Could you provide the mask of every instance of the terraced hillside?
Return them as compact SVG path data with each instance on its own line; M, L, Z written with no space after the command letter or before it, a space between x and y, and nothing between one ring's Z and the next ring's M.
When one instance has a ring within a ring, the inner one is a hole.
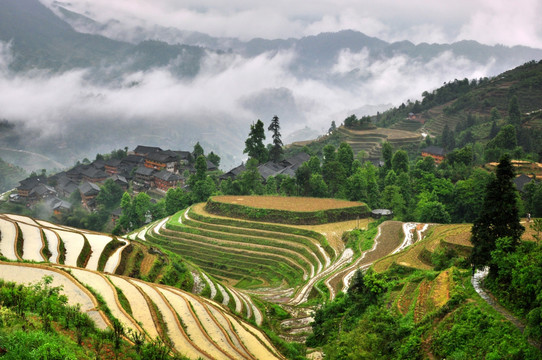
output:
M418 241L414 243L409 247L385 257L375 262L374 269L379 272L387 270L394 264L406 267L419 269L428 270L433 268L433 254L438 251L443 252L449 251L448 255L464 258L470 254L470 250L472 246L469 242L471 225L467 224L435 225L431 225L427 228L419 224L414 228L418 233ZM426 235L422 239L422 232ZM414 229L409 230L414 232Z
M340 135L341 141L346 141L352 148L355 154L362 150L366 152L369 158L374 159L380 158L381 154L381 146L384 141L388 141L396 149L401 147L413 145L418 145L422 139L421 133L401 129L389 128L381 128L366 130L351 130L342 126L337 129Z
M58 225L24 216L7 214L0 214L0 252L6 259L14 261L22 261L47 262L115 273L121 263L121 255L124 249L131 245L128 240L108 235L79 230L72 228Z
M0 262L0 275L4 280L24 284L41 280L45 276L50 276L53 280L52 286L61 285L71 304L80 304L82 311L87 313L95 322L98 328L104 329L111 326L113 319L117 319L125 328L140 333L150 340L158 337L178 353L191 359L279 359L283 358L263 333L253 326L241 320L217 303L172 287L150 283L135 279L112 275L107 275L91 270L70 267L63 265L52 265ZM96 293L100 295L109 311L104 312Z
M252 289L259 288L271 288L294 291L292 290L329 267L336 256L335 252L322 235L315 232L281 225L254 222L211 215L203 209L204 204L199 204L177 214L153 229L147 230L145 236L147 240L157 243L167 249L178 253L198 265L213 277L240 288Z

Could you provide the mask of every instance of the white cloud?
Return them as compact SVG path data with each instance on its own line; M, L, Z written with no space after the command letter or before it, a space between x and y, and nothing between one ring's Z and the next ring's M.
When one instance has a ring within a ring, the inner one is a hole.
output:
M299 37L326 31L336 31L346 29L358 30L372 36L376 36L388 41L409 40L413 42L437 42L468 39L495 44L515 45L519 44L542 47L541 3L537 0L516 0L513 4L508 0L460 0L450 1L414 0L408 1L386 0L377 1L365 0L336 0L302 1L279 0L271 2L267 0L242 1L188 0L180 2L175 0L71 0L66 6L76 11L84 13L102 22L114 19L121 21L117 26L152 28L157 25L192 31L199 31L218 37L237 37L245 40L256 37L271 38ZM40 0L48 5L55 0Z

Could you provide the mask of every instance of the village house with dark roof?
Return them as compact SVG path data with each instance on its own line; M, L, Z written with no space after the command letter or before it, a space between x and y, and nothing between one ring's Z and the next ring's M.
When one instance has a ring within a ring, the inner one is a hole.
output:
M429 156L434 158L436 164L440 164L445 158L448 152L444 148L436 146L429 146L421 150L421 154L423 158Z
M139 186L147 188L151 188L150 187L153 181L153 174L157 171L152 168L150 168L143 166L139 166L136 170L134 174L134 183Z
M258 166L258 171L263 180L265 181L272 176L283 175L291 177L295 177L295 172L302 164L310 159L310 155L302 152L276 163L272 161L267 162ZM224 180L228 178L234 180L247 168L242 164L232 169L220 177L220 179Z
M18 194L20 198L27 198L32 190L41 184L47 184L47 178L42 176L33 176L20 181L18 186L17 189Z
M56 196L56 190L50 186L47 185L43 183L40 183L32 189L29 193L27 198L29 202L34 203L44 200L48 198Z
M120 172L121 160L117 159L110 159L105 162L104 168L106 173L110 175L117 174Z
M177 167L178 160L177 156L174 152L170 151L161 151L159 152L155 152L148 154L145 158L145 167L151 168L157 170L166 170L172 172L178 171L178 165Z
M229 179L233 180L239 176L242 172L246 171L246 166L243 164L240 165L232 169L226 173L222 174L219 178L220 180L224 180Z
M520 175L514 178L513 181L515 185L517 190L521 193L523 193L525 185L526 185L532 181L533 181L533 178L525 174L520 174ZM534 179L535 183L537 183L536 179Z
M135 155L142 156L144 157L151 153L163 151L161 148L157 147L146 146L142 145L139 145L134 149L133 154Z
M82 180L85 181L93 183L100 183L104 181L108 178L109 175L104 171L96 168L94 166L90 166L89 168L82 172Z
M169 171L164 170L157 172L153 174L154 180L154 184L157 189L164 191L166 191L171 188L184 185L184 182L182 177Z
M88 207L86 208L91 209L95 207L95 199L98 194L100 190L99 186L93 183L89 182L83 182L78 188L80 192L83 206Z

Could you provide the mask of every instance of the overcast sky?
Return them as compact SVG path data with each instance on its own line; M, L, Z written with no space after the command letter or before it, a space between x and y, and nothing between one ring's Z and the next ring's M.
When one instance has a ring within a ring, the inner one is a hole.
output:
M238 37L245 40L256 37L271 38L298 37L351 28L388 41L409 40L415 43L426 42L447 43L463 39L474 40L487 44L522 45L542 48L542 0L409 0L306 0L302 1L288 0L181 0L69 0L70 8L84 13L100 21L117 19L126 24L148 26L158 25L175 27L182 30L200 31L215 36ZM49 4L55 0L40 0Z

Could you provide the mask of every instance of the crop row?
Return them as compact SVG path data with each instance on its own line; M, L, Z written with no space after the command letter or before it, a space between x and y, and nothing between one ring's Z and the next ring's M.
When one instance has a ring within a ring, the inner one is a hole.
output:
M256 221L276 222L280 223L300 225L305 224L321 224L333 222L349 220L366 217L370 215L370 211L366 204L355 206L340 208L335 208L313 211L291 211L266 208L257 208L239 204L220 202L216 201L210 198L205 205L205 210L214 214Z
M52 286L62 286L70 304L80 304L82 311L88 313L100 329L109 328L115 319L121 323L124 329L140 333L149 339L159 337L177 353L192 359L284 359L265 335L255 327L241 320L217 303L185 292L175 288L113 275L104 276L94 271L63 266L56 268L44 265L5 263L0 262L0 277L6 280L21 283L36 282L49 275L53 280Z
M186 237L151 234L147 233L147 238L161 245L169 250L180 254L183 256L188 257L206 270L213 270L213 274L222 269L231 273L237 273L242 277L248 275L254 276L257 272L261 276L263 281L269 283L277 279L281 282L283 277L289 283L293 284L299 281L295 279L303 277L303 272L301 267L297 268L293 265L296 263L285 264L285 259L278 254L262 253L236 247L228 247L218 242L213 243L213 239L190 239ZM206 264L212 264L211 268ZM265 267L265 271L260 270Z
M0 218L0 254L9 260L16 261L48 262L58 264L81 267L93 270L103 270L118 249L127 243L125 240L119 240L115 237L89 232L82 232L71 228L54 225L46 222L38 222L28 217L18 215L2 214ZM118 265L118 261L113 264L109 264L108 268L114 268Z
M317 244L323 247L328 256L333 259L337 256L333 248L329 245L325 236L315 231L295 227L273 224L249 221L237 219L209 216L204 215L200 213L202 206L200 205L194 205L188 212L189 217L201 222L206 223L221 225L242 229L258 230L271 232L275 237L286 240L290 240L291 235L304 238L314 244Z

